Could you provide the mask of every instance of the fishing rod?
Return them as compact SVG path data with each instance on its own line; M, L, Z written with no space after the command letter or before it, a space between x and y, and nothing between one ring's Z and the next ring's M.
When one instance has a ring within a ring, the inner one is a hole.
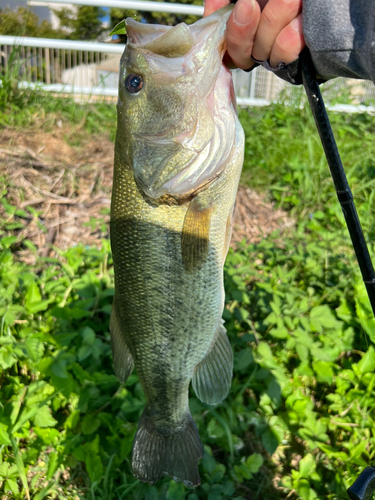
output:
M327 113L316 76L316 71L312 61L310 53L306 46L300 54L300 65L302 76L302 80L305 90L327 160L333 180L339 202L341 206L358 262L374 316L375 316L375 273L374 269L363 233L354 202L353 196L348 183L335 140ZM272 69L269 65L268 61L259 61L253 58L251 59L258 64L262 64L268 69ZM230 0L230 3L235 4L238 0Z
M358 262L373 312L375 317L375 273L355 206L353 196L350 189L342 163L316 77L316 71L309 50L305 47L300 56L300 61L302 73L302 80L309 103L324 150L336 191L345 219ZM347 492L351 500L371 500L375 491L375 467L369 466L364 469L353 484L348 488Z
M369 253L355 206L354 201L341 160L320 90L316 77L316 73L309 50L306 47L301 54L301 58L302 80L321 140L339 201L342 209L364 282L373 312L375 317L375 271Z

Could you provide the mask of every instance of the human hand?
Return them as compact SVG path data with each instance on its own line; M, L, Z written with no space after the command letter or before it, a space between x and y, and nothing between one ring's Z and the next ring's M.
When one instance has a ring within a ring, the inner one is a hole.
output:
M251 56L260 61L268 60L272 68L276 67L280 62L289 63L297 59L305 44L302 28L302 0L238 0L228 21L226 36L228 58L224 61L230 66L235 66L242 69L249 69L254 65ZM229 0L205 0L204 16L209 15L225 5L229 4Z

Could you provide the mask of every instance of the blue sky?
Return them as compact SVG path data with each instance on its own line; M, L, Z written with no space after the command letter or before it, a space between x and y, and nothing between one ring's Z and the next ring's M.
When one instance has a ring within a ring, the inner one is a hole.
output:
M106 15L100 18L103 23L109 23L110 19L109 12L109 8L107 7L105 7L102 9L106 11Z

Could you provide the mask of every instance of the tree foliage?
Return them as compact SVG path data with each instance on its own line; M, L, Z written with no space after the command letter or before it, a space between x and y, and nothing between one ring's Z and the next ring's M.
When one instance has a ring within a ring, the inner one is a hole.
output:
M70 39L77 40L91 40L100 39L107 30L102 21L101 18L105 16L105 10L99 7L81 6L75 10L64 8L60 10L54 10L54 12L59 19L61 27L65 29L68 34L64 36Z
M51 23L46 20L40 22L38 17L31 9L24 7L20 7L14 11L8 8L0 11L0 35L22 36L48 38L65 38L66 34L60 29L54 29L51 24Z
M8 8L0 12L0 34L5 35L35 37L46 38L81 40L93 40L100 39L107 30L101 19L105 14L104 9L96 7L85 6L81 6L76 9L65 8L53 11L58 18L60 23L60 27L55 29L49 21L45 20L40 22L38 17L31 9L24 7L20 7L14 11Z

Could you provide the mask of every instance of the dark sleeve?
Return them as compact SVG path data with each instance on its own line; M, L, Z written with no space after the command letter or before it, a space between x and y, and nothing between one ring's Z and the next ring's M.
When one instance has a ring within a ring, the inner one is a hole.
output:
M306 43L309 49L318 75L326 80L338 76L371 80L375 81L375 0L303 0L303 27Z
M302 84L302 77L299 58L291 63L286 63L280 62L276 68L272 68L269 63L269 61L261 61L257 60L252 57L252 59L256 64L251 68L244 71L250 72L260 65L264 67L265 69L274 73L278 77L294 85L298 85Z

